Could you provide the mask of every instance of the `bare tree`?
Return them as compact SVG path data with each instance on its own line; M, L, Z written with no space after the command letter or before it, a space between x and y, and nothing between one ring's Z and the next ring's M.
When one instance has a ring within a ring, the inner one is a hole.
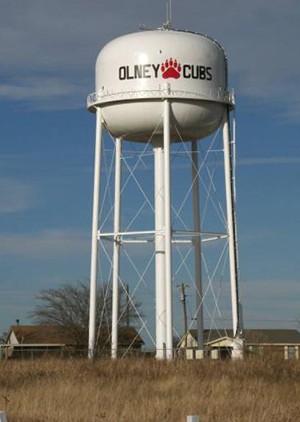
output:
M90 290L86 284L82 283L78 283L75 285L68 283L56 289L50 289L41 291L36 297L39 302L36 306L34 310L30 315L36 323L48 325L56 325L66 330L73 343L79 345L87 344L88 336ZM112 289L107 283L97 290L97 298L96 319L98 327L98 344L107 342L111 327L112 295ZM129 297L127 290L120 289L119 294L119 324L121 328L127 325L135 326L138 321L138 316L140 313L141 303L134 302Z

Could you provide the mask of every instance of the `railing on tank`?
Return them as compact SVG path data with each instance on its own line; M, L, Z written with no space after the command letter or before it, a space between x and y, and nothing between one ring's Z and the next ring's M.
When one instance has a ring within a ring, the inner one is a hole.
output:
M224 93L221 88L217 90L198 93L181 90L171 90L165 87L157 90L126 91L109 93L99 92L95 92L88 95L87 100L87 108L92 109L95 105L110 102L135 99L168 98L183 98L193 100L215 101L220 102L234 106L234 95L232 91Z

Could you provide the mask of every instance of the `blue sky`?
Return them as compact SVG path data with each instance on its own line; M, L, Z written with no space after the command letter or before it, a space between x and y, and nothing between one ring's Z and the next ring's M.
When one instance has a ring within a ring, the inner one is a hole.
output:
M89 275L94 139L94 116L85 110L86 96L94 90L94 67L97 54L105 43L119 35L137 31L140 23L155 29L165 21L165 1L148 2L137 0L101 2L94 0L51 0L2 0L1 4L0 31L0 332L6 331L17 318L23 323L29 323L28 314L33 308L35 295L42 289L57 287L62 283L88 280ZM173 27L180 29L188 29L205 33L215 38L224 46L229 58L230 85L235 89L237 108L237 201L241 286L245 322L248 326L283 327L296 327L295 318L300 317L300 261L299 257L300 173L300 98L299 94L300 80L299 29L300 11L298 0L253 1L249 2L213 0L209 2L173 0Z

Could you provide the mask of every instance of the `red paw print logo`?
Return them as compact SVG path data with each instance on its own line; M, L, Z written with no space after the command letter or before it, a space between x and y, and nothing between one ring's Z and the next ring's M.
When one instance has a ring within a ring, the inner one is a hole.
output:
M161 64L161 67L162 75L164 79L173 78L177 79L180 77L181 67L180 63L176 61L178 60L175 59L174 61L171 57L170 59L166 59L164 63Z

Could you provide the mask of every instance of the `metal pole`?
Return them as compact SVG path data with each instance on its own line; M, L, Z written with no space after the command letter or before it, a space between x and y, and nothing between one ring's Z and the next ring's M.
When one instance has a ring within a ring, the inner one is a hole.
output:
M194 238L194 247L195 269L195 276L196 298L196 315L195 315L197 327L197 341L199 350L204 350L204 335L203 312L203 300L202 283L201 238L200 234L201 230L200 217L199 186L199 174L198 151L198 145L197 141L192 141L192 179L193 183L192 187L193 197L193 208L194 230L197 234Z
M164 155L163 144L161 140L156 140L153 145L154 155L154 182L155 218L155 269L156 291L156 358L161 359L165 358L166 334L166 296L165 273L165 256L164 227L164 200L165 196L164 191Z
M234 338L238 334L239 322L239 306L238 283L237 258L235 225L234 204L234 195L232 175L232 162L231 158L230 135L229 110L227 110L226 117L223 126L223 137L224 159L225 181L227 215L227 219L229 248L229 262L230 272L231 292L232 312L233 334Z
M121 196L121 165L122 143L120 138L116 138L115 149L115 184L114 207L114 233L113 256L113 283L112 290L113 288L112 296L112 329L111 352L111 356L113 359L117 358L118 340L118 329L119 307L119 279L120 257L120 238L119 234L120 230Z
M92 227L91 252L90 288L90 298L89 321L89 330L88 353L88 358L93 360L95 348L96 313L96 300L97 278L98 250L98 230L99 208L100 185L101 167L102 134L102 122L101 109L97 106L96 113L96 124L95 147L94 172L94 183L93 204Z
M171 28L172 26L172 0L167 0L166 3L166 22L165 26L168 28Z
M165 193L165 260L165 272L166 294L166 359L173 359L173 332L172 309L172 242L171 221L171 185L170 162L170 107L169 100L165 98L164 103L164 171Z
M0 422L7 422L6 414L5 411L0 411Z
M200 422L200 420L199 416L195 415L190 415L188 416L187 417L187 421L185 422Z

